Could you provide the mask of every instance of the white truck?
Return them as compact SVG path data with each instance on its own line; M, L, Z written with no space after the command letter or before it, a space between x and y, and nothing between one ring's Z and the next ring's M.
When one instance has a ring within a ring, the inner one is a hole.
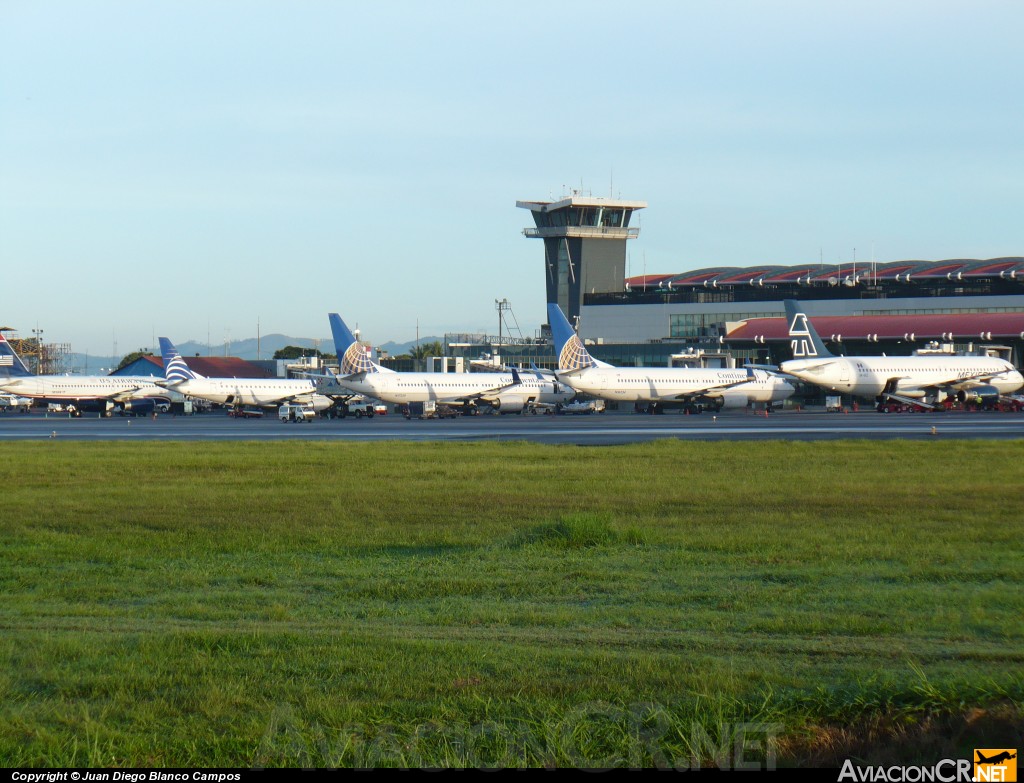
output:
M604 399L595 399L593 400L575 400L560 404L555 408L557 414L583 414L604 413L606 408Z
M364 399L354 399L346 402L339 406L339 415L343 418L350 416L357 418L367 417L372 418L376 412L375 403Z
M311 403L284 403L279 408L279 419L283 422L292 422L296 423L305 422L312 422L316 415L314 407Z

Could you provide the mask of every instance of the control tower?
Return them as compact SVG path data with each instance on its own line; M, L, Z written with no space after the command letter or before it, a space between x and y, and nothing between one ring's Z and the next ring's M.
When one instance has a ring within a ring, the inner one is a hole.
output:
M584 293L624 291L625 280L626 240L638 237L639 228L629 228L632 212L647 207L646 202L584 196L574 192L572 196L555 202L517 201L515 206L532 211L535 227L522 230L527 238L541 238L544 244L547 303L558 303L571 323L577 323Z

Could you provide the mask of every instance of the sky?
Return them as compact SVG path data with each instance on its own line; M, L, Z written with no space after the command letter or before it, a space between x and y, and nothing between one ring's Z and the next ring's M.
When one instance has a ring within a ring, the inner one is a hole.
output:
M533 219L515 201L558 199L573 190L649 203L633 219L641 234L629 243L629 274L680 272L710 266L1024 256L1024 46L1024 2L689 2L685 0L461 2L152 2L0 0L0 267L5 273L0 324L91 354L121 354L154 346L156 336L214 344L271 333L327 338L327 312L337 311L374 344L453 332L498 332L496 300L507 299L522 334L532 336L546 319L542 243L521 234Z

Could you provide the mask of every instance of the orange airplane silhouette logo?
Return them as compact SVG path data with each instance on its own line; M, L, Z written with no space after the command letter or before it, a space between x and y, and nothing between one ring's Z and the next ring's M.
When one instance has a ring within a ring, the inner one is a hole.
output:
M995 781L999 783L1015 783L1017 779L1017 753L1015 749L975 749L974 770L973 781Z

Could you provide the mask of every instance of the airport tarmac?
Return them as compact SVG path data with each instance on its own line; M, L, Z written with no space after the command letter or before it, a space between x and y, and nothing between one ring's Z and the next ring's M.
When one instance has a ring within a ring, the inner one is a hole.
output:
M767 415L741 411L694 415L671 414L649 415L621 412L575 416L529 415L487 415L440 420L408 420L395 414L367 419L317 419L310 423L283 423L273 414L260 419L234 419L220 413L176 417L164 414L154 418L93 417L71 418L58 414L0 414L0 442L34 441L52 439L86 441L271 441L275 440L416 441L491 441L512 440L554 444L609 445L672 438L691 440L822 440L846 438L878 439L1024 439L1024 413L968 412L882 414L872 411L847 414L788 410Z

